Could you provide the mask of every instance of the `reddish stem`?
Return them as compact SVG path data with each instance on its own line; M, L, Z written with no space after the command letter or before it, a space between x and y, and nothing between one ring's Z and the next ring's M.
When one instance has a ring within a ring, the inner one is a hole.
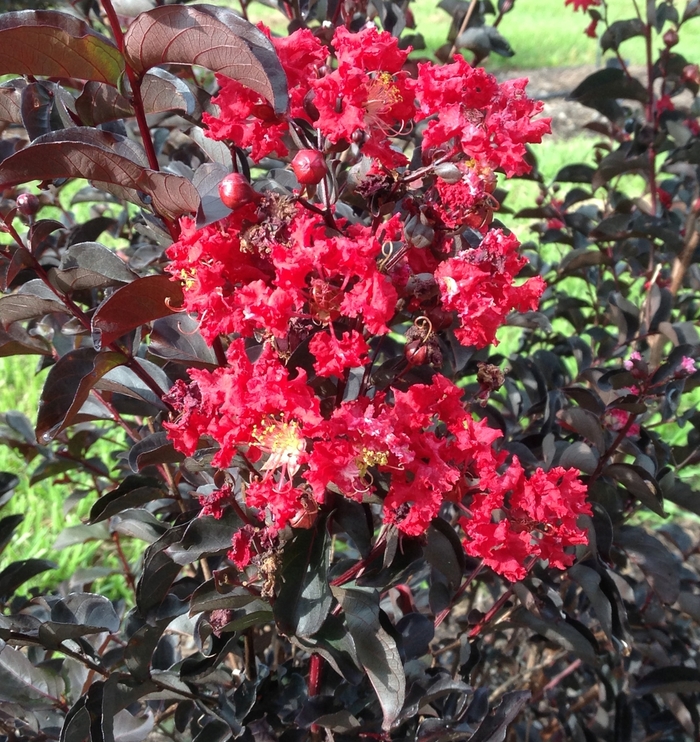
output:
M125 58L125 70L131 89L132 98L131 102L134 110L137 123L151 170L159 171L159 165L146 116L141 93L141 79ZM118 49L124 56L124 35L121 28L118 17L111 0L102 0L102 4L108 19ZM173 240L177 241L181 233L177 222L168 218L162 217Z
M312 654L309 667L309 696L313 697L318 695L320 690L321 675L323 667L324 661L322 656L318 654Z

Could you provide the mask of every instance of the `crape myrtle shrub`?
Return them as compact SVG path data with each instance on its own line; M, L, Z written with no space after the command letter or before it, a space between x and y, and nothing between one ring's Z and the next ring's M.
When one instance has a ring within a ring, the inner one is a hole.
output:
M696 532L670 520L655 532L630 523L639 509L665 516L665 502L699 512L690 474L697 470L700 420L693 407L698 308L698 65L672 52L684 25L700 13L698 3L648 5L639 17L608 24L605 5L576 0L616 64L589 77L572 96L598 112L595 166L570 163L548 188L529 149L550 131L521 79L499 84L477 64L491 52L513 54L496 28L513 3L444 5L454 21L439 64L420 59L409 6L281 3L290 31L280 39L224 8L169 4L124 20L106 0L63 11L16 11L0 16L0 74L17 75L0 86L2 219L0 346L3 355L34 355L49 368L35 426L16 412L3 415L0 436L31 464L31 482L58 480L92 499L89 524L109 528L132 599L113 602L81 583L43 595L24 584L54 564L30 557L0 571L0 733L9 738L46 740L239 739L596 740L681 740L698 735L700 678L696 654L700 600ZM519 176L541 184L538 202L516 216L535 220L536 242L521 246L508 227L507 180ZM2 474L0 547L6 546L23 518L10 504L16 475ZM642 36L649 52L646 78L637 80L624 63L624 42ZM505 324L519 336L503 354L495 335ZM114 456L106 461L94 452L101 436L109 437ZM130 562L126 539L145 543L142 558Z

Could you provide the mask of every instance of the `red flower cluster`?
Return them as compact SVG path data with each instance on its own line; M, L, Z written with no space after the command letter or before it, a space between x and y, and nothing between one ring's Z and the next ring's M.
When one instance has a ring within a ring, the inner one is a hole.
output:
M527 557L538 556L559 567L572 562L566 547L586 542L575 515L589 511L574 470L537 471L528 479L517 461L502 475L506 457L493 446L500 433L473 419L460 388L441 374L443 333L451 332L461 344L482 347L492 344L509 311L535 309L545 284L538 277L515 283L524 264L515 237L490 227L497 169L508 175L526 172L525 146L549 131L549 121L532 119L542 107L525 96L525 80L500 84L459 57L450 66L420 65L416 80L405 69L408 54L391 35L369 26L354 34L340 27L328 49L309 29L273 41L290 83L290 106L285 116L276 115L266 101L236 81L220 78L219 116L207 118L211 136L248 149L255 162L272 153L285 158L304 183L297 193L259 189L221 221L198 229L192 220L183 220L181 239L167 250L170 273L182 283L186 310L198 317L203 338L226 346L226 365L214 370L190 369L190 383L179 381L168 395L178 417L166 426L176 448L191 456L204 439L219 447L212 464L222 470L237 468L241 476L202 498L203 512L219 517L232 498L245 498L252 522L234 536L231 557L240 568L272 545L286 527L309 527L331 492L358 501L382 502L383 521L414 537L423 534L446 500L470 511L463 523L469 549L510 579L520 579ZM397 359L386 356L383 338L390 332L405 334L406 353ZM421 146L414 168L408 168L410 149ZM421 376L398 381L421 366ZM290 156L293 140L304 156ZM375 374L380 363L385 372L381 384Z
M586 532L577 523L578 515L593 513L586 499L586 487L578 480L576 470L556 467L546 472L540 468L528 479L516 456L504 475L495 474L482 481L483 494L476 496L472 504L470 518L463 518L460 522L466 534L465 549L469 554L483 558L486 564L511 581L522 580L527 573L528 564L537 559L548 560L550 566L563 569L574 562L574 554L564 551L567 547L588 543Z

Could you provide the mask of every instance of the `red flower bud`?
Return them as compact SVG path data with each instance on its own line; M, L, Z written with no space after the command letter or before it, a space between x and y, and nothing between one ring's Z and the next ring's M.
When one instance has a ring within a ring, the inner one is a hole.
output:
M678 44L679 40L678 33L673 29L669 29L663 36L663 40L665 44L668 48L672 47Z
M259 193L255 191L245 177L239 173L231 173L224 178L219 185L219 195L225 206L232 210L235 210L248 203L259 201L263 197Z
M292 161L292 169L300 184L305 185L313 185L317 184L324 178L328 171L324 156L320 151L316 150L305 149L298 152Z
M17 196L16 201L17 209L19 213L25 216L34 216L38 211L40 207L40 203L38 198L35 195L27 193L23 193Z
M413 340L405 344L404 351L404 355L408 364L412 366L425 364L427 362L429 349L427 345L420 340Z

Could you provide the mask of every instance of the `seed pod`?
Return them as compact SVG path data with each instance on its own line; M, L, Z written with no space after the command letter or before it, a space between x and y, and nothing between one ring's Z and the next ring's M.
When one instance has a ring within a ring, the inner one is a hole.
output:
M315 185L322 181L328 172L328 170L324 156L319 150L306 149L298 151L291 163L292 169L300 184L305 185Z
M19 213L25 216L34 216L39 211L40 205L39 199L35 195L27 193L23 193L17 196L16 201L17 209Z
M231 173L224 178L219 185L219 194L221 199L225 206L232 210L235 210L246 204L259 201L262 197L259 193L255 191L245 177L239 173Z

